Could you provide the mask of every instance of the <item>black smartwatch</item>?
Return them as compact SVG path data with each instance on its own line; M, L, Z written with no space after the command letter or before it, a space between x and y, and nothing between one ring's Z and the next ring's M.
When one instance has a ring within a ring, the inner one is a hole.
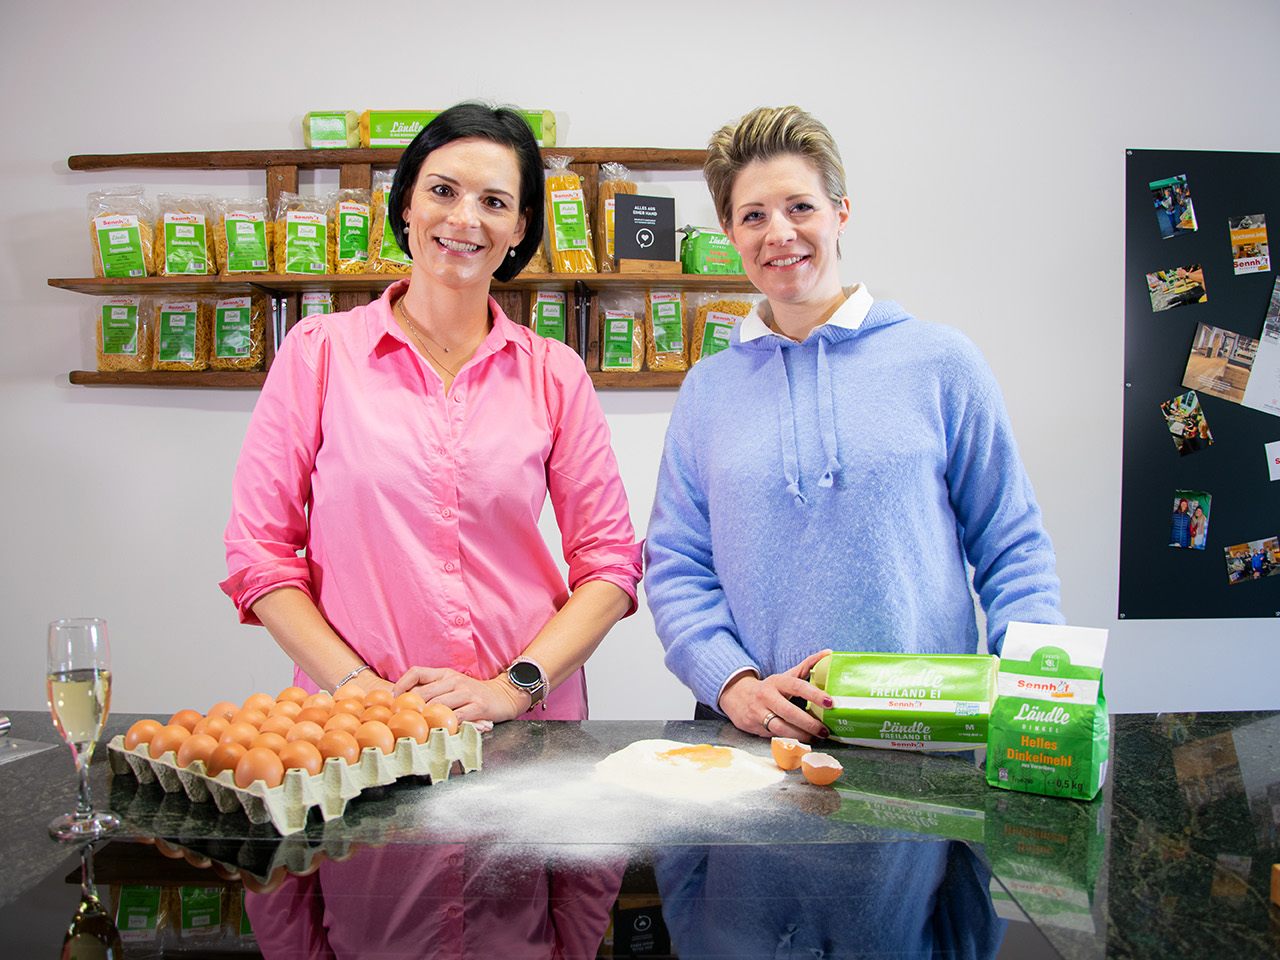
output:
M544 701L547 691L547 684L545 674L540 665L531 659L521 658L513 662L507 671L507 678L516 687L529 695L531 699L530 710L534 705Z

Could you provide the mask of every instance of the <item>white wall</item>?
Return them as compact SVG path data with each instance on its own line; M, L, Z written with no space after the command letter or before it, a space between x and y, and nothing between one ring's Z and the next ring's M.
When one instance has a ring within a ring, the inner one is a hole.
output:
M0 436L4 545L0 560L0 708L42 708L43 625L57 615L105 615L112 629L118 710L158 712L285 685L289 666L263 630L240 627L219 588L229 479L255 393L71 388L65 372L92 367L91 299L47 288L45 278L89 273L83 195L107 183L145 182L150 193L183 187L227 195L263 187L248 174L69 173L64 158L75 153L300 146L299 118L307 109L445 105L472 96L558 110L564 144L698 147L714 127L761 103L800 102L826 121L843 147L856 216L845 240L845 274L927 318L959 326L984 349L1003 387L1057 553L1069 621L1112 628L1107 687L1118 711L1279 707L1280 646L1275 621L1117 622L1123 263L1124 147L1280 150L1270 102L1280 10L1273 2L1012 3L572 4L553 14L545 4L195 4L68 5L52 14L35 4L9 4L0 49L5 147L0 159ZM645 610L613 631L589 669L596 718L685 717L693 700L666 672ZM672 393L602 393L638 530L645 527ZM300 68L285 64L286 38L315 60ZM710 203L681 204L682 219L706 218ZM163 81L165 60L197 68Z

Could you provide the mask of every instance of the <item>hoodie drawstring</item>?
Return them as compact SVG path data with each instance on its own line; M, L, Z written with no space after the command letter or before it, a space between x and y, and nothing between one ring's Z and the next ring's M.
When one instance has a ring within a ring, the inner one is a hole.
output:
M775 392L778 398L779 431L783 461L783 472L787 485L787 492L792 495L797 506L805 506L807 501L800 489L798 473L799 468L794 416L789 379L782 350L778 349L774 353L771 362L775 369Z
M837 456L837 441L835 427L834 397L830 367L827 355L825 337L818 340L817 365L817 401L820 433L827 461L825 469L818 481L818 487L829 488L833 486L835 477L842 469Z

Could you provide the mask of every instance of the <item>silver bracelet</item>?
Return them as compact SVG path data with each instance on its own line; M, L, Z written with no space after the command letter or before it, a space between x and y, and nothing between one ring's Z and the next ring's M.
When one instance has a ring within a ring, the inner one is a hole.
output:
M363 671L371 669L368 664L362 664L351 671L340 680L337 683L333 688L332 692L336 693L339 688Z

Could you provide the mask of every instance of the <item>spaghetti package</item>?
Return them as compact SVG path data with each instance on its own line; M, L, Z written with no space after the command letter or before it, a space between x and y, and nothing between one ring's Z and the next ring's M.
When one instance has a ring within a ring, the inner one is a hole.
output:
M94 277L140 278L154 274L152 225L155 213L146 201L142 186L126 186L90 193L86 199L92 248Z
M581 177L569 169L571 158L564 156L547 156L546 161L546 203L549 258L553 272L564 274L595 273L597 268L593 247L593 239Z
M374 174L371 206L372 216L369 234L369 254L366 270L372 273L410 273L412 268L412 258L399 247L394 234L395 225L390 222L387 215L389 195L394 176L390 171L379 171Z
M761 298L757 295L726 295L712 292L690 293L686 298L687 307L694 316L693 328L690 344L690 363L695 363L704 357L715 354L728 347L733 328L746 317Z
M198 371L207 369L210 355L212 322L212 301L193 298L161 300L155 304L152 332L152 370Z
M102 299L95 315L97 370L102 371L145 371L151 369L151 303L149 299L137 296L117 296Z
M545 338L558 340L563 343L567 342L567 296L563 291L539 290L533 292L530 297L530 327L539 335Z
M225 199L218 202L216 220L213 231L217 264L221 276L245 273L270 273L274 262L274 228L266 198L250 199Z
M214 201L212 197L162 194L157 197L157 217L155 226L154 259L156 274L162 276L210 275L217 272L214 235L212 227Z
M609 162L600 165L600 181L598 189L596 222L597 232L595 239L600 272L614 272L616 268L614 253L615 225L614 215L616 194L633 194L637 193L637 184L632 180L630 171L621 163Z
M630 292L610 292L599 295L599 315L601 327L600 342L600 368L602 372L613 371L636 372L642 370L644 349L643 319L645 314L645 300L642 294Z
M335 265L338 274L357 274L366 272L369 258L369 241L371 214L370 203L370 190L345 187L332 194L332 208L330 216L336 237Z
M290 192L282 192L275 211L274 254L276 270L282 274L320 275L333 272L336 246L333 227L329 218L329 204L325 198L304 197Z
M650 290L646 299L646 320L644 329L646 366L650 371L665 370L688 370L688 363L685 333L683 297L679 291Z
M209 368L217 370L260 370L264 360L266 327L270 306L266 296L241 296L216 300L213 306L212 329Z
M354 148L360 146L360 125L357 113L353 111L311 111L304 116L302 123L305 147L311 149Z

